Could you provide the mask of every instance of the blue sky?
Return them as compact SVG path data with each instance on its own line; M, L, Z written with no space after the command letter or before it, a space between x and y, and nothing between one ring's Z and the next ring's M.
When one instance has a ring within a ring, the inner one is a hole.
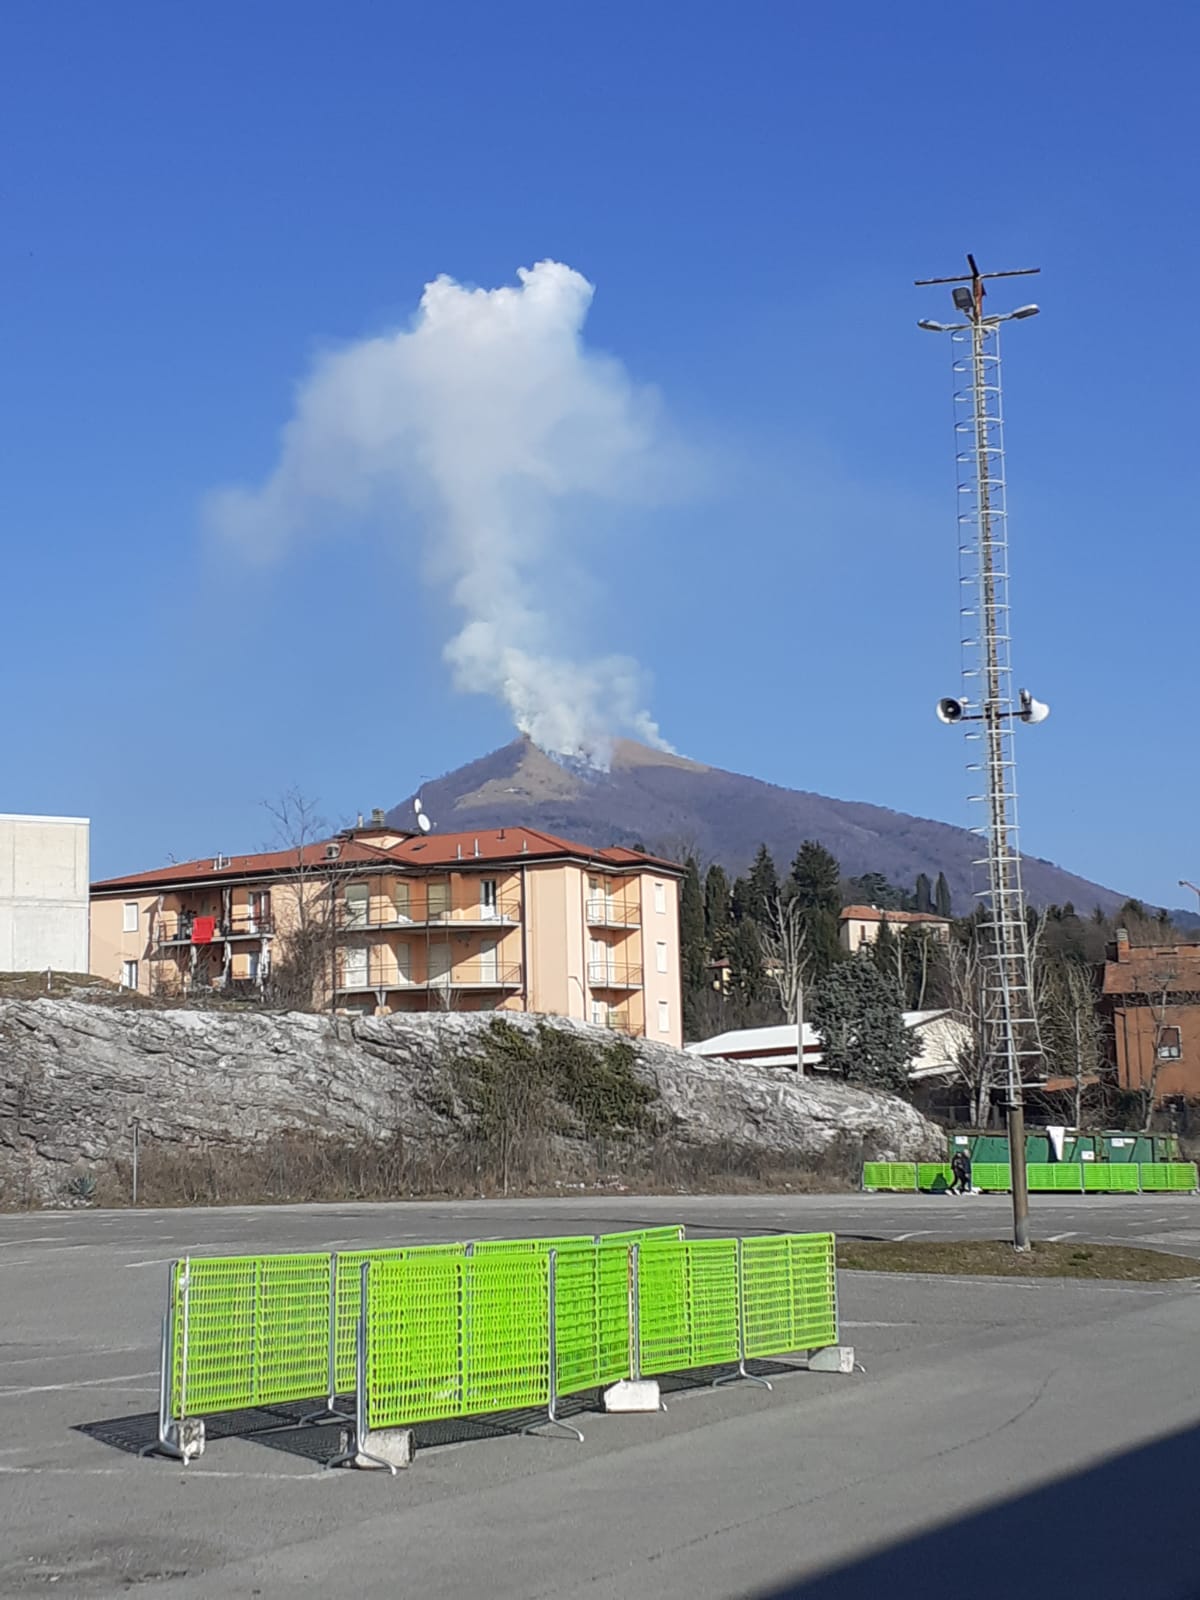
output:
M1200 763L1192 733L1196 321L1188 315L1197 243L1193 73L1200 21L1190 5L983 7L477 4L9 3L0 18L0 132L5 150L0 313L0 526L5 530L7 625L0 636L6 707L0 809L90 814L96 876L269 840L263 801L298 783L338 822L506 741L512 724L494 699L456 692L440 652L459 621L424 559L332 525L270 564L246 562L206 532L202 509L213 490L269 476L300 385L318 353L406 323L437 273L493 289L544 257L571 265L597 288L584 337L657 392L672 431L705 466L691 492L632 512L589 551L579 648L635 655L653 679L648 700L668 740L696 758L782 783L968 823L963 745L930 711L959 681L949 350L914 325L947 309L912 279L955 270L969 248L986 268L1041 264L1041 316L1006 339L1006 385L1017 677L1054 705L1050 723L1020 733L1025 848L1156 903L1188 904L1175 880L1200 875L1192 815Z

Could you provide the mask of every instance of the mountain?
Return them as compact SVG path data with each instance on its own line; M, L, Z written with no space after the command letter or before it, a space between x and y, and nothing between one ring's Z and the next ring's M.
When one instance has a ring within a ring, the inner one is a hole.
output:
M732 875L745 872L760 843L765 842L783 871L804 839L816 839L835 855L847 877L876 870L901 887L911 888L919 873L945 873L957 911L968 910L979 879L973 866L981 841L965 829L869 804L791 790L625 741L617 742L609 772L552 759L526 738L521 738L422 787L423 807L441 832L524 824L593 846L636 845L677 859L693 851L702 862L720 861ZM1125 897L1045 861L1025 856L1023 881L1032 904L1073 903L1083 916L1097 906L1113 912ZM412 826L411 796L388 813L393 825Z

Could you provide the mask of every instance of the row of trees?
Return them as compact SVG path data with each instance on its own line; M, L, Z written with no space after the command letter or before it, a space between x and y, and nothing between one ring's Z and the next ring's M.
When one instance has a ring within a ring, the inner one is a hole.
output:
M976 1126L986 1122L994 1084L981 1001L985 940L983 911L952 920L948 940L925 925L883 922L875 941L850 958L838 943L839 911L847 904L869 903L883 910L951 910L945 875L921 876L909 895L875 872L843 879L836 859L818 843L806 841L783 876L763 845L747 875L730 882L720 865L711 866L702 879L695 859L688 858L682 897L685 1029L692 1039L728 1029L794 1021L801 1010L821 1035L828 1069L889 1087L903 1087L917 1046L899 1019L904 1010L947 1009L964 1027L958 1068ZM1097 908L1086 919L1070 904L1029 912L1028 935L1046 1073L1068 1083L1061 1097L1064 1116L1077 1125L1083 1121L1087 1085L1103 1074L1110 1050L1098 998L1102 963L1119 926L1135 945L1167 945L1182 937L1167 915L1130 900L1110 917ZM1145 998L1165 1011L1171 973L1155 976L1160 992ZM1154 1085L1144 1095L1143 1119L1153 1110Z

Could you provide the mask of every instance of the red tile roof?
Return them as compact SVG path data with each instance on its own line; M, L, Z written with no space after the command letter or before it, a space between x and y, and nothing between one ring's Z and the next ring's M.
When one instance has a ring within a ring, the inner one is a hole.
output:
M677 876L683 871L674 863L620 847L601 849L574 843L533 828L510 827L449 834L411 834L390 847L370 843L369 834L395 835L399 829L358 830L305 846L301 853L297 848L225 858L229 865L217 869L211 857L92 883L93 894L138 889L148 890L185 883L229 881L260 876L282 876L329 866L331 870L342 870L348 865L379 865L391 863L414 872L483 863L520 863L534 860L573 859L615 872L639 865ZM326 851L331 844L340 847L336 860L327 860Z

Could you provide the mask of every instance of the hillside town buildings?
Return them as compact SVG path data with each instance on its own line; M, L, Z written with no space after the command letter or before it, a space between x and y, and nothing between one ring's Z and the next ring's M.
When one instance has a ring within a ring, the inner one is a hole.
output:
M593 849L532 829L514 827L453 834L409 834L387 825L378 813L371 823L298 848L252 855L214 857L97 882L91 892L91 972L142 993L265 992L286 973L294 980L298 970L321 1009L366 1015L419 1011L517 1010L566 1016L679 1047L682 1041L678 866L626 848Z

